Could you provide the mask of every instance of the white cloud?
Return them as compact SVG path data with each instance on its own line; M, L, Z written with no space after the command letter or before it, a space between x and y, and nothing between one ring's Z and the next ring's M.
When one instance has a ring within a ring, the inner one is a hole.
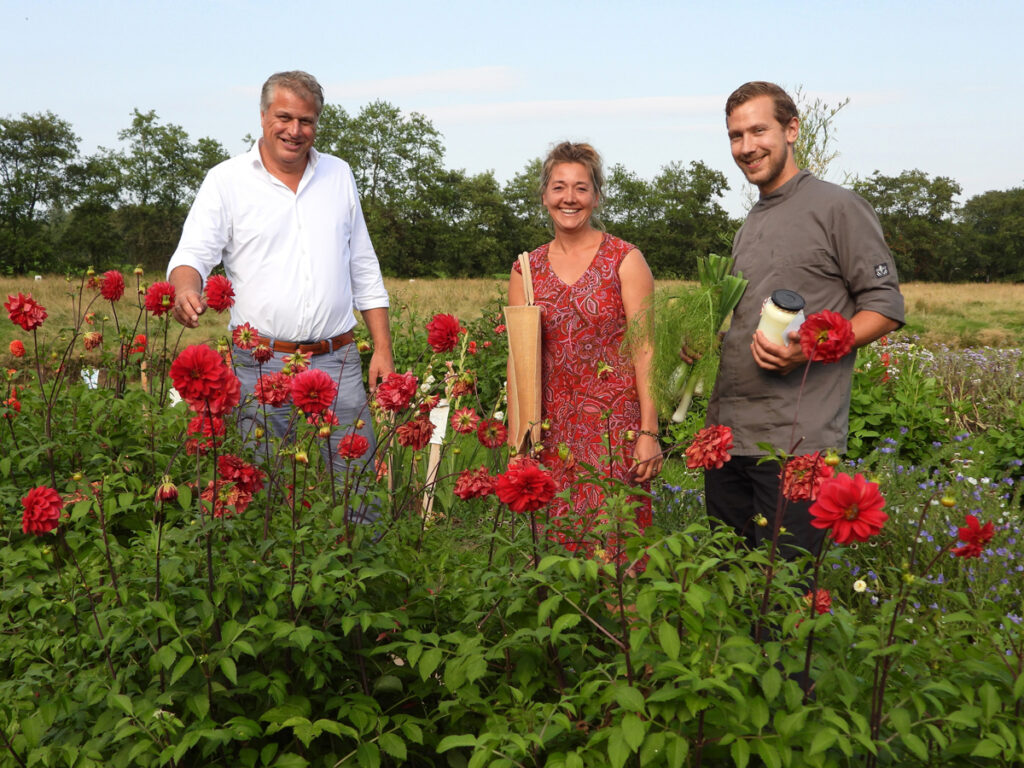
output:
M509 67L492 66L440 71L401 77L334 83L324 86L330 102L342 99L381 99L390 100L400 97L420 95L424 93L492 93L511 90L520 87L522 82L517 72Z
M428 106L417 109L438 123L482 123L524 121L607 118L629 120L675 117L707 118L718 115L722 107L720 96L693 97L644 97L613 99L575 100L547 100Z

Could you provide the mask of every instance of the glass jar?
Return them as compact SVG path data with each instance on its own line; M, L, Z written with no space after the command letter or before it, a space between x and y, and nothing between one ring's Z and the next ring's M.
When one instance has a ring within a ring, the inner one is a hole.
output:
M788 346L790 342L788 337L789 331L798 330L804 319L803 310L805 303L801 295L794 291L783 289L772 291L772 295L763 302L758 328L771 342L783 346Z

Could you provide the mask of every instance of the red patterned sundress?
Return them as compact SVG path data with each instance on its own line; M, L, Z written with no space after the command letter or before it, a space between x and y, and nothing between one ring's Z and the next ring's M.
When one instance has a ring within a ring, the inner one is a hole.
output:
M536 302L542 309L542 416L551 426L544 432L542 462L549 467L560 491L570 486L570 502L557 498L547 507L549 535L570 550L583 548L592 553L600 547L608 558L619 557L615 535L601 541L589 534L596 524L608 522L603 489L586 478L609 475L632 485L629 468L634 442L627 438L626 431L638 431L641 418L633 360L623 350L626 322L618 270L624 258L635 246L606 233L589 267L575 283L568 285L553 272L548 260L548 243L529 254ZM640 505L633 512L635 523L641 531L651 523L650 497L633 496ZM520 272L518 261L513 268Z

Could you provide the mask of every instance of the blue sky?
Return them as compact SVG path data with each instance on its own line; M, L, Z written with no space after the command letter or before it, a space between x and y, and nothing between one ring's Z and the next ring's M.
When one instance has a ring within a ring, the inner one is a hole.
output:
M727 175L732 189L722 203L734 215L742 214L745 185L729 154L721 108L728 93L747 79L769 79L832 103L851 98L837 119L838 171L867 176L876 170L893 175L910 168L955 179L969 195L1024 185L1024 166L998 137L1024 125L1024 101L1019 94L1024 2L1005 0L972 3L851 0L844 2L589 2L354 2L310 0L304 3L222 0L151 2L113 0L0 0L0 116L49 110L72 123L85 151L118 146L117 132L130 124L132 109L155 110L161 121L182 125L193 139L210 135L235 153L244 149L241 138L258 130L258 89L268 74L282 69L305 68L321 80L328 100L353 113L377 97L427 116L444 136L447 166L474 172L492 170L503 181L562 138L591 141L611 164L620 163L649 179L667 162L700 160Z

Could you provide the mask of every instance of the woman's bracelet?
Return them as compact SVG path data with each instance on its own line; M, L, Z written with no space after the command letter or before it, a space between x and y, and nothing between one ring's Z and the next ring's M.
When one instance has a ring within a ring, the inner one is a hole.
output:
M660 436L658 433L646 430L641 429L636 431L638 435L645 435L650 436L656 439L660 440Z

